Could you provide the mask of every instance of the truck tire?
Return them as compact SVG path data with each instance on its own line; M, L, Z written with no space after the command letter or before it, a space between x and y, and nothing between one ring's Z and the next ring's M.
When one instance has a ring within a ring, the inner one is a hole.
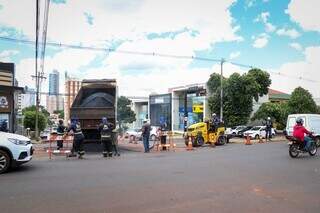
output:
M11 160L9 154L6 152L2 150L0 150L0 174L5 173L10 167Z

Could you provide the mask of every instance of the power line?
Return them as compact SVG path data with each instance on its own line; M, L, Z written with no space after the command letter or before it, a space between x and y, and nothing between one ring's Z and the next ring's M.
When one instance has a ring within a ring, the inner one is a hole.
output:
M112 48L93 47L80 45L67 44L63 43L51 42L46 42L46 45L62 48L66 48L84 50L96 51L112 53L126 54L131 55L152 56L168 58L180 59L187 60L194 60L212 62L217 62L221 63L221 59L192 56L175 55L171 54L165 54L154 52L129 51L127 50L120 50ZM273 75L277 75L294 79L306 81L316 83L320 83L320 81L315 80L302 77L288 75L283 73L269 71L267 72ZM23 39L12 38L6 37L1 37L0 35L0 39L3 40L11 42L23 43L28 44L34 44L34 41ZM239 63L232 61L228 60L224 60L225 63L229 63L233 65L241 67L250 69L257 68L256 66ZM44 44L42 43L38 43L42 45Z

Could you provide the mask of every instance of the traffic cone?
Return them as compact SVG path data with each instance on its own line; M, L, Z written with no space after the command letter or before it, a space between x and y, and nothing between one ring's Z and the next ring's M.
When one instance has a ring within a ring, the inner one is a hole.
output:
M259 142L257 143L264 143L263 139L260 137L259 138Z
M245 145L252 145L251 141L250 140L250 136L248 135L246 136Z
M191 135L188 139L189 139L188 142L187 151L189 151L193 150L192 141Z

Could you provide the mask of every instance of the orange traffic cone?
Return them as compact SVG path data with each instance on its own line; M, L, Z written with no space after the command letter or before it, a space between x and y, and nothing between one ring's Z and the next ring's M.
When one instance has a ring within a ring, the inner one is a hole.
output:
M187 151L189 151L193 150L192 141L191 135L188 139L189 139L188 142Z
M251 141L250 140L250 136L248 135L246 136L245 145L252 145Z

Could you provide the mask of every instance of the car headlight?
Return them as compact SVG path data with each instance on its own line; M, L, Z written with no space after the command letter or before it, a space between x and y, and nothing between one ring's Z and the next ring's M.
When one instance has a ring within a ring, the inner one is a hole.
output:
M8 138L9 141L17 145L22 145L26 146L26 145L30 144L30 141L25 141L12 138Z

